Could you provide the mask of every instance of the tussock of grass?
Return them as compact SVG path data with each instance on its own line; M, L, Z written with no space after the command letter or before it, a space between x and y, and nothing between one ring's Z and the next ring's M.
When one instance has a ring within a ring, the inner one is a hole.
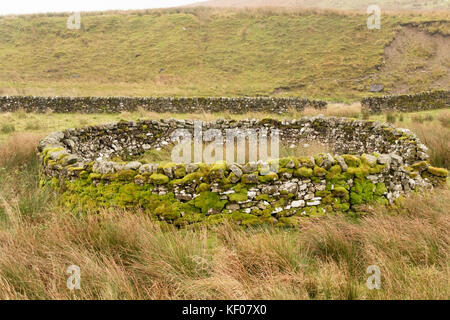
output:
M439 114L438 119L439 122L440 120L441 125L446 128L449 129L450 127L450 111L443 111Z
M0 131L5 134L8 134L15 131L15 126L11 124L2 124L0 128Z

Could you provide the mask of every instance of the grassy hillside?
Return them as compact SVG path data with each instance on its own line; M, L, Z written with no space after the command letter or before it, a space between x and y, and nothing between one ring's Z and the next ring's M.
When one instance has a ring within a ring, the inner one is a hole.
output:
M260 7L265 6L282 7L297 8L295 7L306 8L321 8L344 9L350 9L365 10L369 5L378 4L382 9L400 10L405 9L409 10L440 9L448 9L450 5L447 0L380 0L376 1L368 0L212 0L193 5L201 5L215 7Z
M65 27L68 15L0 16L0 94L75 95L228 95L297 95L339 101L355 100L368 94L368 85L382 81L389 92L401 91L415 92L435 88L449 88L446 78L450 64L448 51L444 50L449 42L449 16L445 14L413 15L383 15L381 30L367 30L366 15L320 11L285 12L274 10L221 10L200 8L157 11L116 12L82 14L82 30L69 30ZM404 29L421 30L428 35L422 42L402 45L405 50L398 55L391 55L398 61L409 61L403 65L395 63L395 74L386 71L382 66L389 65L390 56L385 56L385 48L403 39L393 39ZM441 51L439 63L427 63ZM420 69L425 64L425 73Z

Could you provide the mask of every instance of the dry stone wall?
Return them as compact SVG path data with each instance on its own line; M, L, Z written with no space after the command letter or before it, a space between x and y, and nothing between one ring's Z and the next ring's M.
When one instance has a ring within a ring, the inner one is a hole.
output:
M450 108L450 91L435 91L431 92L427 92L411 95L385 96L381 97L371 97L363 99L361 102L362 107L372 113L379 113L387 111L412 112L419 111L423 111L435 109Z
M151 111L157 112L186 113L215 112L222 112L227 111L233 113L260 112L284 113L292 109L300 111L307 107L311 107L321 109L326 108L326 102L301 98L280 98L258 97L239 97L235 98L221 97L195 97L191 98L187 97L110 97L46 97L24 96L2 96L0 99L0 112L10 112L15 111L21 108L29 112L44 112L51 111L59 113L69 113L73 112L92 113L119 113L123 111L134 111L139 107Z
M358 213L362 205L370 203L391 203L409 191L445 184L448 173L445 169L435 168L429 165L427 149L412 132L374 121L369 121L317 116L281 121L271 119L234 121L221 119L203 123L203 130L213 129L226 130L230 128L263 130L279 130L281 141L294 144L309 141L323 142L333 146L333 154L319 154L313 157L290 157L280 159L276 167L273 162L256 162L242 165L220 161L212 164L198 163L179 164L175 163L147 163L143 161L111 161L114 155L134 157L146 151L172 143L171 133L178 128L194 131L194 122L186 120L146 120L134 122L121 122L53 133L41 141L39 145L43 183L49 183L61 189L63 202L72 207L82 207L95 210L101 207L141 208L158 220L179 226L196 225L200 223L217 223L227 219L243 225L269 223L282 226L293 225L304 216L318 216L333 212Z

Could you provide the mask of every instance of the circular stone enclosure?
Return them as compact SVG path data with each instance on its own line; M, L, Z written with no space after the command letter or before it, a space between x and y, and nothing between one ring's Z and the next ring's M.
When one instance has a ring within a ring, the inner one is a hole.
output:
M317 216L338 212L355 214L361 211L362 205L370 203L391 203L409 191L421 188L428 188L445 184L448 174L447 170L429 166L427 149L411 131L375 121L369 121L331 117L316 116L280 121L272 119L235 121L219 119L214 121L201 123L203 132L212 128L226 137L226 130L233 129L243 132L250 130L271 134L277 129L281 143L298 144L306 141L319 142L331 146L332 152L312 156L280 158L274 167L274 161L239 164L220 161L211 164L201 163L147 163L143 161L112 161L117 157L135 159L146 151L158 149L174 142L171 134L178 129L194 134L196 123L189 120L141 120L134 122L121 122L51 133L39 143L38 149L40 156L42 181L60 189L62 202L72 208L79 207L90 210L97 210L102 207L141 208L156 220L181 226L196 225L200 223L215 224L227 220L246 226L269 223L281 226L292 226L305 216Z

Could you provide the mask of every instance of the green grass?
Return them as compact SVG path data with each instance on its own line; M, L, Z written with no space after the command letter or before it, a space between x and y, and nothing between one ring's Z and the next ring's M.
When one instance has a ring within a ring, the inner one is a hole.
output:
M448 15L435 13L391 15L383 16L381 30L367 30L366 15L325 11L301 11L297 12L220 10L203 9L96 13L82 15L82 30L66 30L67 15L0 16L0 94L73 95L128 95L147 96L152 95L201 96L276 95L287 96L296 95L338 101L352 101L368 95L368 87L382 62L385 47L392 42L400 24L415 22L426 29L424 22L438 20L433 27L448 35ZM399 78L412 78L415 85L411 90L420 91L429 89L428 74L405 68L396 70L396 77L382 76L387 92L394 87ZM409 61L422 62L428 58L413 48L404 52ZM441 67L435 74L437 78L445 76Z

